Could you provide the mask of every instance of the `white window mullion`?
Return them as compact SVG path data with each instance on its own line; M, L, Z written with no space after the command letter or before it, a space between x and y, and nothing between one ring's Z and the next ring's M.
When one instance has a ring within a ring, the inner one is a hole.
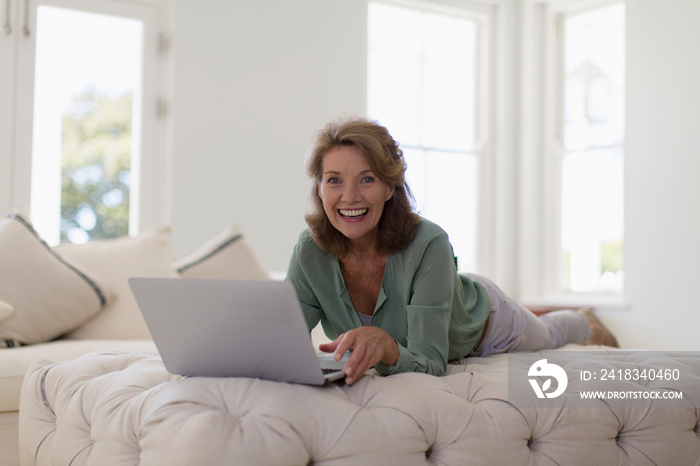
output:
M522 2L494 1L488 24L492 44L488 50L490 79L486 80L489 90L490 118L481 120L490 124L489 136L484 147L481 209L483 213L479 248L482 258L479 271L490 277L510 295L519 294L518 265L518 197L518 169L519 137L518 131L519 85L522 81L520 73L523 60L519 60L520 32L520 12L525 6Z
M142 80L141 85L134 96L133 123L132 128L131 185L129 234L133 236L142 231L167 223L166 212L153 209L153 204L162 203L163 199L156 193L163 193L163 159L156 149L158 140L164 137L156 121L158 117L158 76L157 72L158 54L158 39L161 32L158 26L156 10L140 11L139 18L143 23ZM151 137L159 134L158 138Z
M542 296L549 296L560 294L560 286L561 266L558 246L561 238L561 162L563 155L563 47L563 19L550 9L547 9L544 22L548 30L543 38L548 46L545 53L547 66L543 74L546 92L545 108L544 137L546 150L544 184L546 190L543 209L543 250L544 263L543 267L544 288L539 290Z

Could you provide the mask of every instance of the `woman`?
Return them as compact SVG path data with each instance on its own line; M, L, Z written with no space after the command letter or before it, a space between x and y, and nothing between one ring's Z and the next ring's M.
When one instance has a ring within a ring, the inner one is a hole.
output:
M515 350L528 351L558 347L568 342L596 344L616 341L590 312L556 311L539 318L504 295L498 287L482 276L457 274L452 249L447 235L441 228L413 212L411 192L404 178L406 167L402 152L386 128L364 118L333 121L318 133L307 171L314 182L312 193L315 211L305 217L309 228L301 234L290 261L287 278L295 287L309 327L322 323L324 332L335 341L318 346L321 351L333 352L338 360L349 350L353 352L345 366L346 383L353 384L372 365L381 375L410 371L444 375L448 361L471 355L480 356Z

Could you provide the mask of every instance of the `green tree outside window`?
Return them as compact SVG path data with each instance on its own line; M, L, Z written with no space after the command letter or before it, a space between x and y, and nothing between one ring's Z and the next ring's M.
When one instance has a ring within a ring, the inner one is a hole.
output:
M89 90L74 99L72 111L63 117L62 162L61 229L61 240L80 243L95 239L105 239L127 235L129 224L129 208L131 141L132 95L128 93L115 97L105 96Z

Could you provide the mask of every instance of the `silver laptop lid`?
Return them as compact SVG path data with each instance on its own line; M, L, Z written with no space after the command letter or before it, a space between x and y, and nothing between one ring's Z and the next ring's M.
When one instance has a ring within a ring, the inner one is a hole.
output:
M293 287L290 283L279 281L253 281L165 278L132 278L128 281L167 370L174 374L195 376L234 377L249 377L322 386L324 378L315 353L306 322Z

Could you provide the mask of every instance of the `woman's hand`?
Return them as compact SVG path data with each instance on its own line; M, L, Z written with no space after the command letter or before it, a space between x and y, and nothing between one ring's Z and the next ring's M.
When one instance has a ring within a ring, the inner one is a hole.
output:
M330 353L334 352L334 358L339 361L347 350L353 349L352 353L345 367L345 382L350 385L360 378L365 372L378 362L391 366L396 364L399 356L399 351L397 342L379 327L366 326L351 330L342 334L333 342L319 345L321 351Z

